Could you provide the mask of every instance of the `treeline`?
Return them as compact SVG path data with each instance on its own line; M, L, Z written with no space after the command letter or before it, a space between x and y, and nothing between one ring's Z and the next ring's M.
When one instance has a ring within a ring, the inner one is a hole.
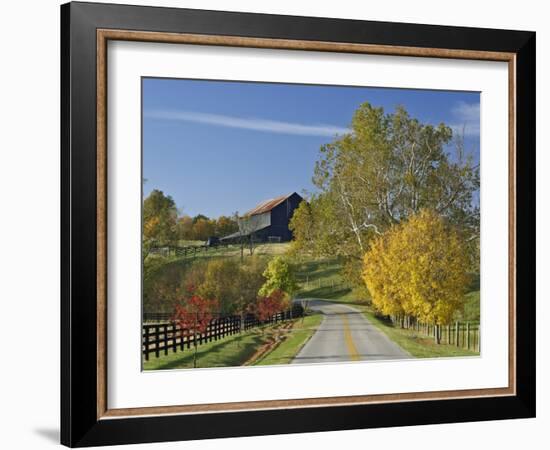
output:
M211 236L221 237L238 231L238 225L235 219L227 216L223 216L213 219L201 214L194 216L185 215L178 216L176 205L171 196L165 195L162 191L154 189L143 201L143 237L144 245L164 245L175 244L181 240L197 240L204 241Z
M176 225L176 233L179 240L205 240L211 236L223 237L238 231L238 225L235 219L227 216L221 216L216 219L211 219L201 214L193 217L186 215L184 215L177 220Z
M235 258L219 258L192 262L188 260L178 261L165 266L144 284L144 310L157 312L164 311L169 312L188 303L190 298L201 303L210 304L209 309L215 306L215 310L209 312L223 315L242 314L250 312L260 316L268 311L273 314L289 306L291 297L298 287L292 266L282 257L275 257L268 262L264 258L252 257L241 262Z
M357 287L366 287L374 305L385 314L406 313L434 321L447 321L461 304L467 281L465 272L479 272L479 209L476 197L479 187L479 165L466 151L463 136L453 134L452 129L443 123L436 126L412 118L402 106L390 114L365 102L353 115L350 132L321 147L313 178L317 191L295 211L290 225L294 235L294 250L318 256L339 256L346 261L344 275Z

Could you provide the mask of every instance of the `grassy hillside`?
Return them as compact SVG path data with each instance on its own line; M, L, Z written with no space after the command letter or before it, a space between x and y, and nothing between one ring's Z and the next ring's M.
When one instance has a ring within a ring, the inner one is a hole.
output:
M172 312L173 306L171 302L163 298L164 292L173 292L179 287L187 272L197 264L205 263L213 259L226 258L232 258L239 260L241 256L240 246L234 245L230 246L208 248L206 252L203 248L194 255L166 256L152 255L147 258L144 269L144 306L146 311L165 312ZM252 257L267 260L272 257L286 253L289 249L290 243L271 243L255 245ZM251 258L249 250L245 248L242 256L246 259ZM159 285L163 289L158 289Z
M336 258L326 259L315 259L303 259L296 263L297 274L297 278L299 282L300 290L296 296L300 298L310 297L314 298L339 299L351 293L352 290L343 278L341 274L342 266L341 262Z

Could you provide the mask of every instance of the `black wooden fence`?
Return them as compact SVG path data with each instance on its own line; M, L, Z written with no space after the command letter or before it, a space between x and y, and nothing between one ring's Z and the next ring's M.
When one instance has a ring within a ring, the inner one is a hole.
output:
M241 327L241 316L228 316L211 320L204 333L189 333L173 322L149 324L142 324L142 353L147 361L152 353L158 358L162 354L166 355L187 349L197 346L214 341L266 324L273 324L302 316L304 311L300 304L296 304L290 309L275 314L265 321L261 321L251 314L246 315ZM158 313L163 316L166 313Z
M153 323L164 322L169 322L172 320L173 316L173 312L144 312L143 315L143 321L144 323L148 323L155 322Z
M151 248L150 253L165 256L190 257L195 257L202 252L205 253L211 252L215 252L219 248L227 247L231 244L224 242L220 242L213 245L205 245L175 246L171 245L156 247Z

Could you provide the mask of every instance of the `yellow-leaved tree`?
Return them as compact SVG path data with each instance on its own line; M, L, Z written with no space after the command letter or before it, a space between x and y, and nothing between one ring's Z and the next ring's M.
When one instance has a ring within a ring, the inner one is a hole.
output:
M424 209L409 218L406 222L393 226L381 236L374 239L363 260L363 278L371 295L373 305L382 313L388 315L410 315L423 322L441 325L450 323L455 312L463 306L465 290L469 280L466 272L468 265L467 253L458 233L436 212Z

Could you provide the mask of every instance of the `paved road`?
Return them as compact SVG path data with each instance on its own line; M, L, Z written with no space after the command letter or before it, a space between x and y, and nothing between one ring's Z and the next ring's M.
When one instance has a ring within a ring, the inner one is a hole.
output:
M350 306L318 300L310 300L309 309L324 313L324 319L316 332L301 350L292 362L293 364L306 363L316 363L346 361L375 360L404 359L411 358L411 355L407 353L380 331L357 310Z

